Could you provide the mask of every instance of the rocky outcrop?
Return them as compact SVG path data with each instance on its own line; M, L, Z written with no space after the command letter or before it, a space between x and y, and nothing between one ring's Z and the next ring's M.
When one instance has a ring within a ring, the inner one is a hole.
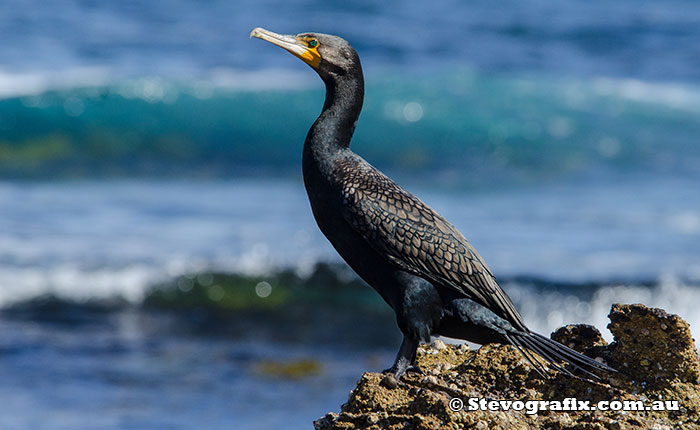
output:
M608 345L594 326L574 325L561 328L551 335L554 339L593 358L600 360L617 369L618 373L599 374L601 380L595 381L582 377L569 377L553 370L551 379L543 380L513 347L502 345L486 345L475 351L464 346L446 345L439 341L418 349L418 363L424 374L408 374L398 381L393 377L375 373L364 374L339 413L330 413L314 423L316 430L385 429L537 429L615 429L640 428L645 429L700 428L700 360L688 324L678 316L640 305L617 305L612 306L609 326L615 341ZM645 410L549 410L530 413L535 401L549 401L551 406L572 406L569 397L596 407L599 401L621 401L604 405L612 409L627 404ZM468 410L482 397L486 401L499 400L500 410ZM654 410L660 406L674 408L677 401L677 410Z

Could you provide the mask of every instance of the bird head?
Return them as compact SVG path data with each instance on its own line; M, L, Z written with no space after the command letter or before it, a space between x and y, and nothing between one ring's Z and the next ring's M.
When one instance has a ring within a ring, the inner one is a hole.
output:
M333 76L343 76L359 67L359 57L349 43L342 38L332 35L317 33L303 33L295 35L282 35L258 27L251 31L250 36L262 39L283 48L306 63L315 70L324 80Z

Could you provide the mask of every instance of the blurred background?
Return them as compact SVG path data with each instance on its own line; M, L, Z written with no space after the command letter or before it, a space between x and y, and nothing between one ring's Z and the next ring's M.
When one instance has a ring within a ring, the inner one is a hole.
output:
M344 266L314 224L301 180L301 143L323 104L324 88L316 74L290 54L247 35L257 25L282 33L331 32L346 38L359 52L366 74L366 99L354 140L353 149L451 220L479 250L533 329L546 334L565 323L595 323L610 341L606 316L613 302L639 302L682 315L696 331L700 321L700 37L700 4L689 1L487 2L364 1L343 3L310 1L191 1L10 0L0 3L0 399L0 427L4 429L310 428L313 420L339 407L363 371L379 371L389 366L401 340L389 308Z

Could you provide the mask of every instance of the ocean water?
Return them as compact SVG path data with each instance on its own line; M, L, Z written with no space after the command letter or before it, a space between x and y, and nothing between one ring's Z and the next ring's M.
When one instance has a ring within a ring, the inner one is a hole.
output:
M595 323L609 340L606 316L613 302L640 302L678 313L696 328L700 322L700 169L700 6L693 1L589 3L516 2L358 2L334 5L311 1L201 2L174 0L159 3L62 0L53 2L7 1L0 4L0 266L0 429L280 428L310 428L312 420L338 408L363 371L387 368L398 345L390 313L377 316L383 332L347 335L348 324L300 324L290 336L267 315L236 312L202 322L200 310L183 302L169 310L153 309L144 301L153 290L179 277L215 272L254 277L290 270L302 277L314 275L319 263L341 262L314 224L300 177L301 144L323 101L323 85L314 73L287 53L247 35L257 25L281 32L329 31L347 38L361 55L367 83L365 102L352 147L450 220L476 246L532 328L545 334L564 323ZM298 378L261 372L261 363L296 363L312 360L319 368Z
M339 407L361 373L388 368L399 342L391 315L378 323L387 334L378 335L377 329L351 334L367 345L347 344L345 338L357 325L330 323L306 329L315 341L299 341L284 335L290 328L264 316L252 317L232 311L227 315L241 325L253 324L256 330L239 332L199 323L187 316L198 308L181 305L174 316L143 307L143 300L153 286L185 273L228 272L259 275L290 266L303 276L319 261L338 262L338 257L313 224L300 177L283 180L213 180L64 181L52 183L3 182L0 188L1 219L0 310L0 422L5 429L145 428L187 428L200 425L242 428L276 428L283 422L305 429L313 419ZM613 302L642 302L680 314L696 328L700 322L696 304L700 298L700 202L695 198L694 179L664 178L626 180L620 178L498 190L439 190L408 180L405 185L455 223L474 242L532 328L544 334L568 322L596 324L610 341L606 316ZM313 359L321 370L299 379L266 375L257 368L268 360L281 364ZM278 333L272 338L256 335L263 328ZM61 300L53 305L40 299L48 294ZM331 330L331 335L321 336L317 330Z
M55 184L16 182L4 182L0 187L0 201L3 207L0 261L0 306L6 307L48 294L74 301L121 299L138 305L151 287L185 273L226 272L254 275L291 267L300 274L310 273L318 262L341 263L340 258L315 226L300 177L283 180L240 179L184 181L162 180L63 181ZM525 300L529 290L527 279L546 281L564 286L589 283L593 286L672 284L683 290L684 281L695 285L700 279L700 201L694 198L696 178L632 179L608 178L517 189L436 191L407 179L405 186L453 222L480 251L496 275L513 284L509 292ZM678 301L689 318L695 318L692 303L679 295ZM550 303L530 304L534 320ZM557 326L545 323L540 329L549 331ZM594 309L590 309L585 319L590 321ZM598 318L596 324L604 327L604 319Z

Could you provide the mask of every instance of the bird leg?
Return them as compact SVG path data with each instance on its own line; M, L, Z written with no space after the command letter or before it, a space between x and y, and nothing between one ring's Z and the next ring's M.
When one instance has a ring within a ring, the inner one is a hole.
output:
M399 380L407 371L412 371L418 373L422 373L420 369L415 364L416 353L419 342L420 341L404 336L402 343L394 363L391 368L384 370L383 373L390 373L394 375Z

